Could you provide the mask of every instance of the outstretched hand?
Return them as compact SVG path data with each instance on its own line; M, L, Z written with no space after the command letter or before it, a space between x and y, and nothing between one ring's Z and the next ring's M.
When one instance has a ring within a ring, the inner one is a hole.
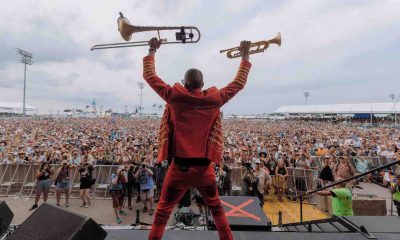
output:
M249 52L251 45L251 41L241 41L239 48L239 52L240 51L242 56L242 60L249 60Z
M157 38L152 38L148 43L148 44L150 48L150 50L155 50L159 48L162 42L162 40Z

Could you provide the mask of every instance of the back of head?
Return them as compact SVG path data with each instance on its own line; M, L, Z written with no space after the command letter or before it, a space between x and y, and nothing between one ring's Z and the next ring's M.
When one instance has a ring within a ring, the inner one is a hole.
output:
M338 183L337 188L345 188L347 184L348 183L344 182L339 184ZM334 182L339 182L344 180L344 178L338 177L334 180L337 180Z
M204 85L202 72L199 70L194 68L190 68L185 74L185 77L183 81L183 83L186 89L190 90L188 91L193 91L199 89L201 89L203 86Z

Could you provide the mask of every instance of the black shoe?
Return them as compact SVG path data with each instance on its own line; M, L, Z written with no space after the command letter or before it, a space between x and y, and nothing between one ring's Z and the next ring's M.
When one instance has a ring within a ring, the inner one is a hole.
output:
M39 205L35 204L28 210L31 211L37 208L38 206Z

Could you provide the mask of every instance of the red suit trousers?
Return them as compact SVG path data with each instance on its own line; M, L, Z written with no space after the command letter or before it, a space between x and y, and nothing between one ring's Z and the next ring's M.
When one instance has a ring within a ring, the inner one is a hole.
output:
M149 237L149 240L158 240L162 238L166 225L174 206L178 203L190 186L198 189L202 196L206 205L210 208L219 236L221 240L233 240L232 234L219 197L216 182L214 170L211 164L208 166L190 166L187 171L183 171L173 162L170 167L164 180L160 199L157 208L154 220Z

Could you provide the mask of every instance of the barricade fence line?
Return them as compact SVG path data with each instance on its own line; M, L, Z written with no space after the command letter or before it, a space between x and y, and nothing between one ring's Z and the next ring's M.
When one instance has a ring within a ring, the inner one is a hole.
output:
M41 166L38 164L2 164L0 167L0 196L9 197L7 196L25 197L29 198L34 196L34 191L36 180L36 173ZM320 169L306 169L287 167L288 175L284 184L285 188L284 195L292 197L302 194L317 187L319 173L322 167L322 157L313 157ZM119 165L95 165L94 170L92 175L96 178L96 182L92 188L90 194L93 198L106 199L111 198L108 192L111 181L111 174L116 171ZM246 170L244 167L235 167L230 169L230 182L226 185L230 188L225 192L229 195L243 195L244 191L243 177ZM79 168L73 168L70 173L71 179L71 189L70 187L71 198L79 198ZM392 162L392 160L380 157L368 158L372 166L380 166L384 163ZM269 190L274 190L274 185L282 179L276 180L274 176L271 176L273 180L268 183ZM51 178L54 184L55 177L59 164L50 165L54 168L55 173ZM55 187L53 184L50 190L50 196L55 195ZM349 158L351 164L356 168L355 158ZM155 167L151 167L155 177L155 183L157 180L156 171Z
M40 168L40 164L2 164L0 167L0 196L5 197L13 197L20 198L25 197L27 198L34 197L34 192L36 184L36 173ZM96 180L96 182L92 188L90 194L92 198L105 199L111 198L109 194L109 188L111 181L111 177L112 173L117 171L119 165L95 165L92 175ZM70 169L71 182L70 193L71 193L70 198L79 198L79 184L80 186L79 167ZM55 185L54 187L55 176L60 165L58 164L52 164L54 171L54 175L51 177L52 185L50 189L49 196L55 196ZM156 171L154 167L149 168L155 173Z

